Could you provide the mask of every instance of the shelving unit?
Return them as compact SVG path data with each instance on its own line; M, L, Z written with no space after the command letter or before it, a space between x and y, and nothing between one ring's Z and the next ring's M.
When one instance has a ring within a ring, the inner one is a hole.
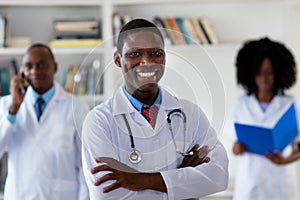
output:
M9 23L8 29L9 29L9 37L16 37L23 36L32 38L32 43L38 42L47 43L52 39L53 31L53 23L54 19L91 18L101 21L103 21L102 11L103 1L99 0L95 1L91 0L85 1L71 1L67 0L59 1L23 1L18 0L14 1L0 1L0 14L7 16ZM64 74L68 67L73 64L83 65L91 65L93 59L97 59L103 62L104 51L102 47L89 48L85 47L78 47L74 48L52 48L58 63L59 70L56 76L56 80L61 83L63 82ZM21 59L27 48L2 48L0 51L0 65L11 67L10 61L13 57L16 59L18 64L21 65ZM103 94L99 95L97 94L95 99L84 97L85 100L89 103L93 101L99 102L103 100ZM101 75L101 70L97 73ZM39 21L34 19L39 18ZM101 29L105 29L102 26Z
M205 17L209 19L219 38L221 44L216 46L202 46L209 51L213 52L217 49L224 49L224 44L229 51L237 52L233 46L251 38L256 38L264 36L268 36L285 42L288 28L286 25L286 13L288 9L286 1L282 0L246 1L231 0L226 2L218 0L209 1L205 0L190 0L186 1L180 0L164 0L160 1L156 0L91 0L83 1L57 0L53 1L41 0L15 0L11 1L5 0L0 2L0 13L3 15L8 15L10 23L10 31L11 36L30 36L33 42L43 42L48 43L52 35L52 25L53 19L59 18L82 17L94 17L102 22L102 33L103 45L92 52L92 48L60 48L54 49L54 53L63 60L63 56L74 55L85 55L94 54L99 56L104 74L104 90L101 99L107 98L111 96L120 82L120 74L113 64L112 56L114 50L112 34L112 15L115 11L121 15L129 15L135 17L140 17L151 19L155 16ZM21 57L25 50L21 48L8 48L6 49L0 49L0 63L5 63L4 59L14 56ZM231 56L231 61L227 60L227 68L231 68L234 60ZM67 68L68 66L63 66L59 63L60 68ZM32 20L38 16L41 20ZM179 54L183 50L176 50ZM255 11L255 17L253 17L253 11ZM268 15L266 16L266 10L268 10ZM210 55L213 59L215 55ZM179 49L177 46L173 49ZM260 22L256 21L261 18Z
M297 22L299 17L300 3L295 0L231 0L227 1L221 0L84 0L1 0L0 5L0 15L8 14L11 22L10 31L11 36L30 36L33 42L41 42L48 43L51 39L53 19L58 17L87 16L101 20L103 45L96 48L54 48L53 50L58 60L60 69L65 69L73 62L82 63L87 57L96 58L101 61L101 71L98 76L103 76L103 94L98 96L88 95L80 97L85 101L95 104L95 102L103 101L112 95L122 82L120 70L113 63L113 55L114 51L112 29L113 24L112 15L115 11L122 15L151 19L155 16L206 17L211 23L220 41L220 45L201 45L167 46L167 67L166 74L169 80L163 79L162 83L179 96L187 97L202 107L218 132L221 132L224 117L235 97L242 92L236 85L235 70L234 65L236 53L244 41L267 36L273 39L284 42L291 46L296 50L295 54L300 58L300 45L297 39L300 31ZM0 66L8 65L10 58L15 57L20 60L26 48L0 48ZM192 69L197 71L199 80L195 82L183 78L179 81L183 69ZM182 88L184 84L190 87L191 94ZM188 62L193 67L185 66ZM169 71L174 77L167 75ZM172 88L179 88L179 90L172 90ZM186 83L182 84L182 80Z

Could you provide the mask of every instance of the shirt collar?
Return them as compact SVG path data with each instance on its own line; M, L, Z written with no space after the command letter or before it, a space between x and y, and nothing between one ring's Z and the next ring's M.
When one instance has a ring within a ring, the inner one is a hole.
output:
M159 107L161 104L161 92L159 86L158 89L158 95L155 101L151 106L144 104L134 97L126 90L125 86L122 87L122 88L126 96L129 100L130 102L136 110L140 112L142 111L142 107L144 106L145 107L149 107L147 108L151 107L156 106L159 108Z
M33 99L33 105L39 97L42 97L46 104L46 106L54 95L55 93L55 85L53 85L50 89L43 94L42 95L38 94L32 87L32 97L33 95L32 101Z

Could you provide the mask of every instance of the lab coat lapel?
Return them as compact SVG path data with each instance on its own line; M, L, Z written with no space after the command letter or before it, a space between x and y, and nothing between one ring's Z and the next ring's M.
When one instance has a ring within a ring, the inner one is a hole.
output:
M259 103L259 102L255 96L255 95L252 94L250 97L250 102L249 106L250 106L249 110L252 111L253 114L252 115L261 120L265 117L265 114L262 109Z
M32 89L33 88L29 87L26 93L25 98L23 103L25 103L25 106L28 111L27 116L31 119L27 119L27 120L31 120L31 123L33 123L35 127L38 123L37 117L34 107L34 102L32 93Z
M264 113L262 110L260 106L258 101L254 95L251 95L250 102L251 108L250 108L253 113L253 118L259 126L260 125L266 127L270 127L274 126L279 119L289 107L291 105L292 101L288 102L288 98L281 97L279 96L275 96L270 103L266 111Z
M51 100L48 103L44 110L39 122L39 124L43 123L43 122L52 111L55 107L58 102L66 99L66 97L62 88L59 84L55 82L55 93ZM70 103L72 103L71 101Z
M284 96L275 96L269 106L267 110L266 109L266 114L265 118L268 118L269 120L269 126L273 127L280 119L284 114L290 107L293 102L292 98L288 98Z
M173 96L165 90L163 89L161 89L162 95L162 102L157 116L155 128L157 132L158 132L167 125L167 115L171 110L176 109L181 109L182 107L180 104L179 100L175 97Z
M152 128L145 118L133 107L128 99L125 95L121 87L117 92L113 99L112 108L113 106L113 114L117 124L122 131L128 132L127 127L121 114L125 114L129 122L129 124L135 137L146 137L154 134L154 133L159 131L167 125L167 121L166 120L168 112L172 110L177 108L181 108L181 106L178 99L163 89L161 87L162 97L162 103L158 112L156 121L155 130L154 132Z
M148 123L144 117L133 107L128 99L125 95L121 88L120 88L115 95L112 100L112 113L114 117L115 122L120 130L125 133L129 135L129 132L126 123L122 116L124 113L134 136L135 137L146 137L147 133L145 133L145 129L140 129L148 126ZM150 124L148 128L151 128Z

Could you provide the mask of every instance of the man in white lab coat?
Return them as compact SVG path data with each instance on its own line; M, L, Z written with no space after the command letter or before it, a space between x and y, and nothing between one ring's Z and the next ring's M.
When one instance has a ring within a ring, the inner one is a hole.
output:
M114 97L95 107L86 117L83 128L83 168L89 189L91 200L108 199L186 199L197 198L226 189L228 178L228 159L224 148L217 138L214 130L201 109L188 101L178 99L157 84L164 72L165 60L164 41L158 28L150 22L143 19L135 19L125 25L121 30L118 40L117 51L114 56L115 64L122 69L125 85L118 90ZM171 126L170 130L167 121L168 112ZM183 129L185 120L187 131ZM209 147L209 153L204 151Z
M88 191L82 174L81 161L81 146L80 135L83 119L89 109L83 104L64 91L58 84L54 82L54 76L57 70L57 66L53 54L48 46L41 44L33 44L26 52L23 58L21 72L11 80L10 91L11 95L0 98L0 157L6 150L8 153L8 175L6 180L4 198L6 200L50 200L48 199L63 200L88 199ZM74 115L73 111L75 108L78 115Z

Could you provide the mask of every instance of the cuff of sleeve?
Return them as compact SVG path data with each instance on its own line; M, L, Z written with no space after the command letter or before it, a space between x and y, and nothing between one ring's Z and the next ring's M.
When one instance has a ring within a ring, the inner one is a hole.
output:
M7 116L7 118L10 123L13 124L15 123L16 119L16 115L10 114L8 111Z
M172 181L169 177L166 172L160 172L163 178L167 188L167 191L168 199L175 199L175 198L172 188Z

